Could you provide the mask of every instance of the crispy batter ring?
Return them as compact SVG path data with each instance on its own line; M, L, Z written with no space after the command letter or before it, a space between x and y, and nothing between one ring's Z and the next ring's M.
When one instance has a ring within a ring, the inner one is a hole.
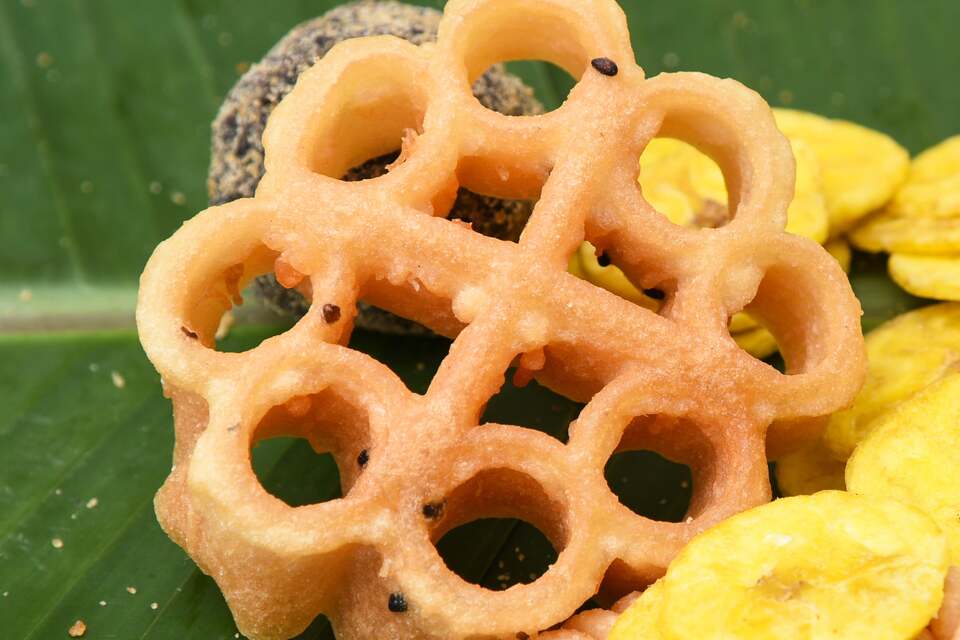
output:
M450 0L435 45L415 46L387 36L340 43L308 72L273 113L264 136L266 173L255 196L202 212L157 248L142 277L137 319L142 341L174 401L177 442L174 469L156 498L157 515L165 530L219 583L243 634L255 638L290 638L324 612L341 638L454 638L532 635L565 619L598 590L614 598L654 579L689 538L722 518L770 499L764 446L776 452L817 434L814 419L849 403L862 381L864 362L858 304L839 265L815 243L782 232L794 174L791 151L761 97L739 84L696 73L666 74L648 81L635 63L623 14L613 0ZM467 583L448 569L433 544L447 530L479 517L520 516L542 529L560 553L557 561L539 580L496 592ZM735 216L724 228L698 229L677 227L646 204L636 182L637 160L649 139L676 136L706 151L724 171ZM425 395L412 394L386 366L346 346L359 297L456 338ZM281 259L286 272L303 274L314 305L295 327L242 354L212 350L218 319L245 284ZM604 481L604 464L617 449L650 448L691 466L696 490L686 522L654 522L623 507ZM279 435L305 436L318 450L332 451L340 469L344 498L294 509L264 491L250 468L250 448L258 439ZM565 105L541 117L508 117L484 109L470 93L470 81L494 62L520 58L549 59L580 78ZM538 381L588 405L571 428L568 445L520 426L476 424L516 356L532 353ZM443 218L457 184L500 198L540 198L518 244L488 238ZM661 316L566 273L567 260L584 239L608 252L635 282L668 292ZM740 350L727 333L728 318L745 307L774 332L789 366L784 375ZM404 162L382 177L357 183L338 180L347 168L395 148L407 128L418 131ZM589 65L598 56L616 61L619 74L604 76ZM442 518L424 519L422 504L446 499ZM402 614L387 610L388 595L403 592L409 608ZM343 311L332 323L321 310L329 303ZM367 449L370 461L360 470L355 458ZM307 395L297 412L282 405Z

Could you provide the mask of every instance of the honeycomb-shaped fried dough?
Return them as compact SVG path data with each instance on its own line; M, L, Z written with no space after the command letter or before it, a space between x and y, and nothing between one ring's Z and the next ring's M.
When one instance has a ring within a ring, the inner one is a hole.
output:
M220 586L243 634L256 639L291 638L323 612L341 639L530 637L564 620L598 590L610 601L653 580L694 533L770 498L765 449L785 450L816 437L821 417L849 403L862 382L864 363L858 304L839 265L817 243L783 232L794 173L791 150L760 96L735 82L695 73L665 74L648 80L635 63L623 13L613 0L450 0L435 44L418 47L390 36L341 42L305 74L272 114L264 138L266 173L255 196L201 212L157 248L142 277L137 321L143 344L173 400L177 435L174 469L155 500L161 525ZM537 580L495 592L466 582L447 568L433 543L452 528L482 517L521 517L541 529L560 554L555 564ZM637 182L637 157L656 135L679 137L711 156L725 173L732 219L716 230L677 227L647 204ZM346 345L360 298L455 338L425 395L413 394L386 366ZM622 506L604 481L604 464L616 450L649 448L693 468L694 492L687 519L678 523L651 521ZM251 469L250 448L258 439L280 435L304 437L337 460L344 497L294 508L264 491ZM272 270L282 284L307 292L313 306L293 328L242 354L213 350L217 321L251 279ZM493 63L515 59L548 59L580 79L563 107L539 117L510 117L487 110L470 94L471 82ZM564 443L529 428L477 422L517 357L522 370L561 394L587 403ZM489 238L444 218L458 186L500 198L539 199L518 243ZM666 292L658 314L566 273L569 257L585 239L608 253L634 283ZM745 309L773 332L788 365L782 374L738 348L727 331L730 316ZM397 148L404 139L401 161L382 177L355 183L338 180L350 167Z

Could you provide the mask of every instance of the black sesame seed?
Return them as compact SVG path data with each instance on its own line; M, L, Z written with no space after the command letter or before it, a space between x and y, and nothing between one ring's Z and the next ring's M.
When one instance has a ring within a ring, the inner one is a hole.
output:
M388 608L391 612L398 613L406 612L408 607L405 597L402 593L394 592L389 595L388 602Z
M644 289L643 292L647 296L656 300L662 300L665 298L665 294L662 290L654 288Z
M198 339L198 334L185 326L181 326L181 330L183 334L189 338L194 339Z
M322 313L324 321L328 324L332 324L336 322L340 319L341 313L340 307L334 304L325 304L322 308Z
M608 76L615 76L618 72L618 67L616 63L608 58L602 57L592 59L591 64L599 73Z
M437 519L442 516L445 506L445 502L441 501L439 502L435 502L425 503L422 508L422 512L423 516L429 519Z
M612 263L609 257L605 252L601 252L597 257L597 261L600 266L608 266Z
M369 460L369 453L367 449L363 449L357 457L357 463L362 469L366 466Z

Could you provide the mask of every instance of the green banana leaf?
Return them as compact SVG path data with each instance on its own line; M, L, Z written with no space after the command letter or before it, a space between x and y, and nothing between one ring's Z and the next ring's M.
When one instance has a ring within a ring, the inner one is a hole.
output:
M170 403L162 397L159 378L141 352L132 322L138 276L153 247L204 206L210 120L244 65L255 61L292 26L337 4L330 0L266 2L255 0L0 0L0 563L0 635L34 640L64 637L76 619L86 621L86 638L234 638L237 631L217 587L158 529L151 500L169 469L173 441ZM837 0L677 0L668 3L624 0L637 56L649 75L681 69L734 77L757 89L772 103L854 120L889 133L915 152L957 132L960 84L954 81L960 46L950 27L960 23L960 2ZM492 519L459 529L440 541L441 554L458 574L492 589L541 574L557 556L532 525ZM300 442L275 440L254 449L253 464L266 488L294 504L338 496L339 483L333 463ZM610 483L635 510L663 519L681 518L689 492L688 470L649 453L612 461L607 471ZM543 430L561 438L580 407L534 384L520 390L509 385L489 403L487 417ZM388 364L415 390L424 390L449 343L435 338L392 338L357 332L352 344ZM865 329L923 302L902 292L886 277L884 257L856 255L851 279L864 307ZM571 82L562 72L542 63L512 64L550 108L560 104ZM280 329L252 324L234 329L224 347L241 350ZM332 638L328 623L320 618L301 638Z

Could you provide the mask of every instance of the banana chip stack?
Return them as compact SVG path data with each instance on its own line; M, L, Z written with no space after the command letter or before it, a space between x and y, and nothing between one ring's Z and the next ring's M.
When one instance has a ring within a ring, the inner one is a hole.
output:
M918 296L944 300L960 300L960 136L955 136L923 152L913 160L907 180L883 212L873 217L851 234L851 241L859 248L874 252L885 251L890 253L889 270L891 277L906 290Z

